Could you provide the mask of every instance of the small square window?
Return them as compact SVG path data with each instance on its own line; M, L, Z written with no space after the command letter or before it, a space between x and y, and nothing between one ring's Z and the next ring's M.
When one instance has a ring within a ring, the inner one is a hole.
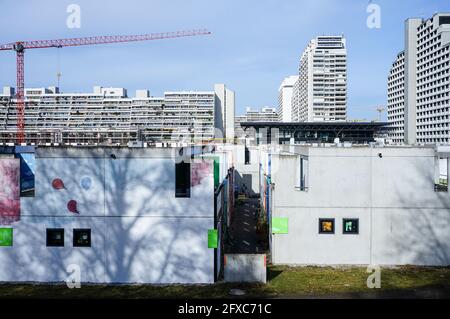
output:
M322 234L334 234L335 230L335 222L334 218L330 218L324 219L320 218L319 221L319 233Z
M64 229L56 228L52 229L47 229L46 240L46 246L51 247L64 247Z
M359 219L343 219L343 234L359 234Z
M73 246L76 247L91 247L91 229L74 229L73 232Z

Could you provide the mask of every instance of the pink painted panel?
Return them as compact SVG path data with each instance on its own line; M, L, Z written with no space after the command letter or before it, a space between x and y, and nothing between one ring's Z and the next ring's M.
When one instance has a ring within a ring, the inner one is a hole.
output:
M209 162L196 162L192 163L192 168L191 172L192 176L191 177L191 186L195 186L201 184L202 180L207 176L212 173L212 164Z
M0 225L9 225L20 220L20 160L13 158L2 158L0 161Z

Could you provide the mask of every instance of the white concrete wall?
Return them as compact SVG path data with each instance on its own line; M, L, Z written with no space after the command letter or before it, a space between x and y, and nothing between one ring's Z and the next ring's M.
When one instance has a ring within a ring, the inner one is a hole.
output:
M254 146L248 146L250 154L250 164L245 164L245 145L236 145L235 150L236 163L235 166L235 172L237 176L236 181L239 188L241 188L245 184L247 189L252 195L259 193L259 174L260 152L258 147Z
M175 158L166 150L145 149L141 150L81 150L65 153L56 149L37 149L36 160L36 198L21 198L22 209L20 221L12 225L14 232L14 247L0 247L0 281L40 281L53 282L65 280L68 274L66 270L67 266L74 263L81 267L82 281L91 282L188 283L214 283L214 249L208 249L207 231L214 228L214 194L212 161L208 161L208 171L199 184L191 187L191 198L175 198ZM46 247L46 228L65 228L65 247ZM91 247L72 247L72 233L74 228L91 228ZM71 199L77 200L79 215L68 212L67 201ZM66 187L62 190L54 190L50 183L56 177L62 179ZM86 190L80 184L81 179L88 175L92 181L90 189ZM114 152L116 159L109 157Z
M226 262L224 266L224 282L239 282L266 283L267 278L266 261L266 254L225 254L225 258Z
M274 184L272 210L274 217L289 217L289 234L272 234L272 261L277 264L383 264L450 265L450 197L448 192L434 192L435 168L435 151L431 148L305 148L297 147L294 154L272 155L272 180ZM299 153L309 157L309 191L301 191L295 187ZM342 218L359 218L359 235L343 234ZM319 218L335 218L335 234L318 234Z

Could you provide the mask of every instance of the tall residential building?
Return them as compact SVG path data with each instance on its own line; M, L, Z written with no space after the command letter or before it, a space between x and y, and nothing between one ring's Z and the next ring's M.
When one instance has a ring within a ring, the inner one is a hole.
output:
M391 128L390 136L393 143L402 143L404 139L405 121L404 117L405 95L405 52L403 51L397 55L395 62L392 65L388 79L388 122Z
M146 142L203 141L221 137L224 130L226 138L234 138L234 133L234 93L222 85L215 85L215 91L193 91L165 92L163 97L151 97L148 90L136 90L136 97L128 97L126 88L104 88L96 85L92 93L61 93L56 87L32 89L25 89L25 139L27 143L41 144L45 143L124 144L130 141L139 140ZM7 87L0 96L0 143L16 143L17 123L17 106L14 89ZM231 127L233 131L231 135L225 131ZM229 113L233 115L231 122Z
M278 105L278 122L292 122L292 99L293 91L295 83L298 79L298 76L289 76L284 79L281 84L279 88Z
M222 138L229 142L233 142L235 135L235 128L234 124L235 118L235 92L227 88L226 88L224 84L215 84L214 88L215 92L215 106L216 104L215 112L216 134L215 138Z
M347 116L347 58L346 41L343 36L320 36L311 40L301 57L299 67L299 77L294 86L292 101L292 121L297 122L338 121L345 121Z
M405 45L404 52L400 53L392 66L388 79L388 121L392 127L392 140L396 143L417 144L432 144L441 143L448 144L450 136L449 119L450 97L449 98L450 86L450 13L440 13L427 20L416 18L408 19L405 23Z

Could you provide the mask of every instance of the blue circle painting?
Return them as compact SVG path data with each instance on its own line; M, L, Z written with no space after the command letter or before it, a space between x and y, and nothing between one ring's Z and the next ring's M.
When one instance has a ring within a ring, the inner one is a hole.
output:
M82 188L85 190L89 190L91 187L92 183L92 179L89 177L83 177L80 183Z

